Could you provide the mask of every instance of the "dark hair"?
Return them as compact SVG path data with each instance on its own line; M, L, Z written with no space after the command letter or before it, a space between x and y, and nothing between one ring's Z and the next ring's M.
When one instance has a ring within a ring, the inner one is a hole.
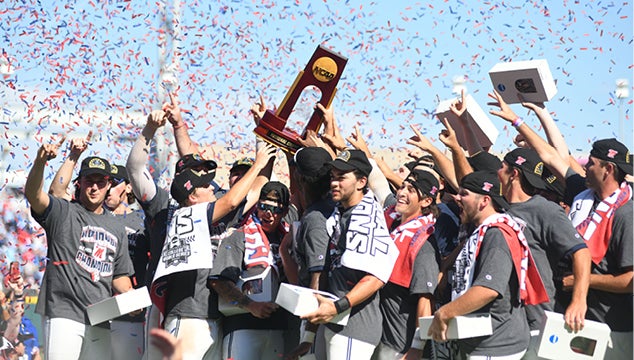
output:
M519 167L509 163L505 161L506 162L510 169L517 169L520 175L520 185L522 189L523 192L530 196L534 196L538 193L538 189L536 188L529 182L524 174L523 170Z
M353 173L356 179L359 180L363 178L366 178L366 184L362 190L364 195L365 194L367 193L369 189L368 184L369 182L367 181L368 179L368 175L365 174L358 170L353 170Z
M610 164L613 166L614 170L614 177L615 179L619 184L625 181L625 177L626 173L620 169L618 165L615 163L610 161L599 159L597 157L597 159L602 167L605 167L606 164Z
M429 214L432 214L434 218L438 218L440 214L440 210L437 205L435 197L424 195L421 199L421 200L428 197L432 199L432 203L428 206L424 208L422 208L422 215L425 216Z

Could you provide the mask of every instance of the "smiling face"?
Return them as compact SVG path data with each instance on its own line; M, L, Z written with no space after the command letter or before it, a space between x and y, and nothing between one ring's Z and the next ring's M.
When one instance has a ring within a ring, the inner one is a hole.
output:
M401 186L397 191L396 196L396 200L395 211L399 213L404 220L406 220L422 214L422 209L430 205L433 199L426 196L421 196L418 190L408 181L404 181Z
M80 188L79 199L80 203L89 211L98 211L98 210L104 202L110 188L110 182L107 177L99 174L92 174L80 177L79 184Z
M256 215L260 221L262 229L265 233L271 233L277 230L284 215L285 215L286 211L282 206L282 205L275 201L267 199L261 199L256 206Z

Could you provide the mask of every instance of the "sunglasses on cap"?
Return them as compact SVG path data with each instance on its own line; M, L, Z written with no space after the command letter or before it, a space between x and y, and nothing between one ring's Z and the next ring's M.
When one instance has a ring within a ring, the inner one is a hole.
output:
M257 206L258 209L262 211L269 211L274 214L280 214L285 210L281 207L262 203L258 203Z
M125 180L124 178L112 178L111 180L112 182L115 186L120 184L126 181Z

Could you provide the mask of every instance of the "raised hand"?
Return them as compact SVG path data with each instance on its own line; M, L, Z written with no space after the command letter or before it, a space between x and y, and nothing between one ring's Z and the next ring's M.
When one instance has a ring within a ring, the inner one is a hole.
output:
M261 93L259 97L259 102L251 106L250 111L253 116L254 121L256 126L257 126L267 110L265 102L263 97Z
M170 103L165 103L162 108L165 113L166 118L175 128L183 124L183 118L182 120L181 110L178 97L176 93L169 93Z
M358 150L360 150L364 152L368 158L371 158L372 156L369 150L368 146L361 133L359 129L358 125L354 125L354 132L348 137L346 139L350 144Z
M465 98L465 91L466 90L462 89L461 94L461 99L459 100L455 100L450 106L450 108L451 112L459 118L461 118L461 117L467 109Z
M409 138L406 143L415 146L424 151L428 152L435 147L419 130L415 125L410 125L410 127L413 131L415 135ZM422 154L421 154L417 156L416 155L412 156L416 161Z
M69 147L70 154L75 156L78 157L87 149L88 145L90 145L90 141L93 133L91 129L85 138L72 138Z
M500 110L490 110L489 112L493 115L497 116L509 122L515 121L518 117L509 106L505 102L496 90L493 90L493 93L488 94L489 97L495 100L494 102L488 102L487 105L499 107Z
M445 127L445 129L440 132L439 136L439 140L448 147L455 150L460 148L460 144L459 144L454 130L447 119L448 118L444 118L442 122Z
M57 143L47 144L42 144L38 151L37 156L38 159L46 161L56 158L60 147L62 146L65 141L66 137L64 134Z
M164 126L167 121L167 117L165 112L162 110L153 110L148 116L147 122L147 126L157 129L163 126Z

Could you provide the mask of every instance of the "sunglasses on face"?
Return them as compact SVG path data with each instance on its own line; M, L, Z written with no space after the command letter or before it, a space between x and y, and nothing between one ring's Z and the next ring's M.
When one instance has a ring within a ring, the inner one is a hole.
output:
M274 214L280 214L285 210L281 207L262 203L258 203L257 208L262 211L269 211Z

